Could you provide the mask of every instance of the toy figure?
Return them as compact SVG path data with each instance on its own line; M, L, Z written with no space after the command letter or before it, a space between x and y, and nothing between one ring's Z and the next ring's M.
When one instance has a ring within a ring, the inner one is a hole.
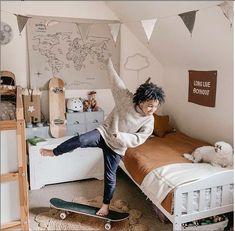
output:
M97 102L95 98L96 96L96 92L94 91L92 91L88 93L88 99L91 109L91 111L98 111L98 109Z

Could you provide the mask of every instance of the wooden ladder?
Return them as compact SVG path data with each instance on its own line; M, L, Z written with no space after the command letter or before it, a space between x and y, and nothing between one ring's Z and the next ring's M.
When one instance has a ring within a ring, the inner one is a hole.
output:
M13 230L21 228L21 230L29 230L29 217L28 194L27 168L26 146L25 135L25 124L23 108L21 92L23 90L19 87L17 87L16 94L16 120L0 121L0 131L9 130L16 130L17 147L18 153L18 172L12 172L1 174L1 183L12 181L18 181L19 185L20 210L20 220L12 221L5 224L1 224L1 230Z

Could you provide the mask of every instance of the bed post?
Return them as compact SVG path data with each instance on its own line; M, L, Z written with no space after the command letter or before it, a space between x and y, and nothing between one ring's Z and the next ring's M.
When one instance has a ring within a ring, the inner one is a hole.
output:
M173 230L176 231L180 231L182 228L181 213L182 197L181 192L180 194L180 189L176 189L174 193L174 215L175 213L173 224Z

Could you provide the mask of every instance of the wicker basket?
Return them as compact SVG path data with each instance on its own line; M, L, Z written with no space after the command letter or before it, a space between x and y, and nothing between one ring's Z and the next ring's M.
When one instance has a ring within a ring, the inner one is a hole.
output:
M224 231L225 228L228 224L228 219L226 218L225 220L220 222L208 224L207 225L203 225L188 227L184 228L183 226L182 229L184 231L213 231L211 230L216 231Z

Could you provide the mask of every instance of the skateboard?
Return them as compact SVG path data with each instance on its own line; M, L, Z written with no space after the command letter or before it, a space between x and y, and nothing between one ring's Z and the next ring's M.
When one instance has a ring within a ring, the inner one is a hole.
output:
M53 198L49 200L52 207L58 210L60 210L60 218L64 220L69 212L85 215L94 217L102 219L106 222L104 226L105 230L110 230L111 228L111 222L116 222L124 220L128 218L129 217L129 213L121 213L116 211L110 210L109 209L109 214L106 216L102 216L96 215L96 213L99 209L99 208L83 204L72 202L65 201L61 199L57 198Z
M65 134L66 129L65 110L65 94L64 81L61 79L55 77L50 79L49 84L49 112L50 126L50 130L52 137L56 138L63 137Z

